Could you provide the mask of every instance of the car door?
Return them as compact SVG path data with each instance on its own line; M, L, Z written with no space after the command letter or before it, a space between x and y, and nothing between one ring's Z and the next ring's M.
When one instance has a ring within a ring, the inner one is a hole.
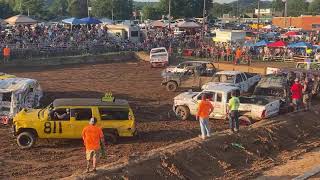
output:
M62 114L66 113L66 109L68 108L55 108L55 110L53 110L49 113L49 117L45 120L41 122L42 124L44 138L72 138L73 125L72 125L70 117L70 113L65 116L65 118L61 119L58 118L55 114L55 113Z
M192 88L198 86L197 79L199 79L199 76L196 75L195 71L191 69L184 73L181 77L180 87L188 88Z
M89 120L93 117L92 108L90 107L79 107L75 108L72 108L71 111L71 119L73 123L73 132L72 134L73 138L81 138L82 136L82 130L89 124Z
M215 94L214 109L213 113L215 117L221 117L225 115L225 103L223 103L223 94L220 92L218 92Z

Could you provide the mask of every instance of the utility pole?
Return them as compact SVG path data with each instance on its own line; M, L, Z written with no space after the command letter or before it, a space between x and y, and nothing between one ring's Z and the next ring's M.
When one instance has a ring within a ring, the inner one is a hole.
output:
M169 27L168 25L169 29L169 32L171 32L171 0L169 0L169 15L168 13L169 18L168 16L169 22Z
M89 4L89 0L87 0L87 12L88 18L90 15Z
M258 33L258 41L259 39L260 35L259 37L260 23L260 0L258 0L258 16L257 14L258 23L257 27Z
M205 31L205 25L206 21L205 23L206 16L205 18L206 14L206 0L203 0L203 21L202 19L203 27L202 36L204 39Z
M113 0L112 1L112 12L111 10L112 16L112 23L114 20L114 5Z
M284 28L287 28L287 0L282 0L285 4L285 13L284 13L285 15L284 22L285 20L284 24Z

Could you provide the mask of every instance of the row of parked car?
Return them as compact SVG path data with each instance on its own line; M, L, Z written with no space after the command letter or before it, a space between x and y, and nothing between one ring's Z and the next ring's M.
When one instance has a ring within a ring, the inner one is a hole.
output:
M290 84L288 75L290 71L285 71L274 74L263 76L263 77L257 74L237 71L217 71L213 63L205 61L186 61L174 67L169 67L162 72L163 80L162 85L166 86L168 91L175 91L184 88L191 89L188 91L180 94L174 98L173 110L178 118L182 120L190 119L197 114L197 105L201 99L202 94L209 94L211 97L211 101L215 108L213 113L211 114L211 118L220 119L226 119L228 102L231 97L231 92L236 91L240 96L240 105L239 109L240 113L240 122L247 125L251 124L255 121L275 116L281 113L287 112L291 110ZM295 77L300 77L299 72L296 72ZM194 88L201 91L193 92ZM249 94L251 96L243 96Z

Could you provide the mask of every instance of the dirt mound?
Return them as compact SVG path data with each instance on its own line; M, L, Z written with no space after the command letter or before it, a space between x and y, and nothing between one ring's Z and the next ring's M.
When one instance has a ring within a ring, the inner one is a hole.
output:
M320 146L320 124L318 112L300 112L279 117L271 121L262 121L247 129L243 130L238 134L230 134L226 131L218 133L211 138L204 141L196 138L178 143L142 154L137 154L130 157L105 166L94 175L81 175L70 177L79 179L106 178L116 179L120 178L139 179L245 179L255 177L260 174L263 170L284 162L303 153Z

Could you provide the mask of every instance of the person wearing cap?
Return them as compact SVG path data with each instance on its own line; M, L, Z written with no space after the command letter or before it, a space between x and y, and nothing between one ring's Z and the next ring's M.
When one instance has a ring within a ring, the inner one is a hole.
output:
M96 118L92 117L89 122L89 125L84 128L82 132L82 136L84 144L86 149L86 153L87 167L86 172L89 172L90 168L90 162L92 159L93 165L93 171L95 172L96 170L97 160L99 157L100 147L101 149L100 143L103 144L104 144L104 136L101 128L97 126L96 125L97 121Z
M299 110L301 105L302 93L302 91L303 87L299 81L298 77L297 79L296 77L295 82L291 87L292 101L292 102L294 106L295 111Z
M202 98L201 102L199 103L198 110L196 117L197 121L198 119L200 123L201 135L202 139L205 139L206 137L210 137L210 129L208 124L209 116L212 112L213 112L214 108L206 94L203 94L201 98Z

